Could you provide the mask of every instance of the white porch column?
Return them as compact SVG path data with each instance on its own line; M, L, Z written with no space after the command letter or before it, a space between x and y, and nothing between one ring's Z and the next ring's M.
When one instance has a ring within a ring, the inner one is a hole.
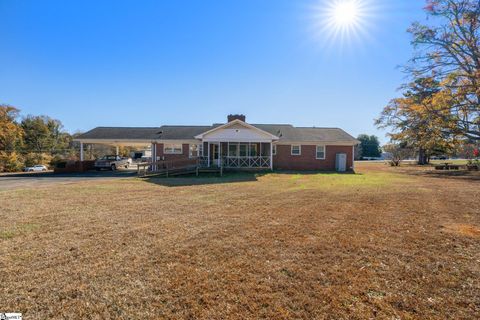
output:
M355 170L355 161L354 163L355 159L355 146L352 146L352 170Z
M80 161L84 161L84 155L83 142L80 142Z
M273 170L273 140L270 144L270 169Z
M117 144L116 149L116 156L120 155L119 154L119 147Z
M207 167L210 167L210 142L208 142L207 159Z
M218 149L218 166L221 167L222 165L222 155L221 151L222 153L221 147L222 143L220 141L218 145L219 146Z

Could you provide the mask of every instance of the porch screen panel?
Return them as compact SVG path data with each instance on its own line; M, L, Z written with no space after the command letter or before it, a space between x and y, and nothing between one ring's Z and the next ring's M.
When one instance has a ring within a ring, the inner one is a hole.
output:
M248 155L248 144L244 143L240 143L239 148L240 157L247 157Z
M222 142L221 145L221 156L223 157L228 156L228 143L226 142Z
M254 144L250 144L250 150L249 155L253 157L259 156L258 155L258 146L255 142Z
M228 156L234 157L238 157L239 155L239 144L237 143L229 143L228 152Z

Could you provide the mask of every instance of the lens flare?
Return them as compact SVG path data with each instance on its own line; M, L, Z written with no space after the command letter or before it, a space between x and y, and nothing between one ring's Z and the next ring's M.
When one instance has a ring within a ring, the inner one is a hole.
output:
M372 0L320 0L313 9L313 26L315 38L324 42L329 46L341 46L350 45L355 42L362 41L370 37L370 30L375 10L371 3Z
M338 3L333 10L332 16L336 23L340 27L352 24L354 24L358 21L359 15L359 9L355 1L346 1L348 2Z

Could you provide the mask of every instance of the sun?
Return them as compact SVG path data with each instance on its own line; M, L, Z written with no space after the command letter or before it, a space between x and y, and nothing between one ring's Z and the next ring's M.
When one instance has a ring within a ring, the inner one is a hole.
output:
M332 17L335 21L338 26L343 26L347 25L354 24L358 21L359 15L359 10L358 5L356 1L350 0L351 1L340 2L336 4L333 8Z
M313 10L313 31L316 38L328 43L331 46L341 46L348 45L368 37L372 21L374 17L376 9L372 5L372 0L316 0L318 1Z

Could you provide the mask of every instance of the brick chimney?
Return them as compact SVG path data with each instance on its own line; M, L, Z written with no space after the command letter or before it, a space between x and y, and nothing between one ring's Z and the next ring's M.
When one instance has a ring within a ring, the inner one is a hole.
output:
M227 117L228 122L229 122L233 121L237 119L240 120L244 122L246 121L246 116L242 114L229 114Z

